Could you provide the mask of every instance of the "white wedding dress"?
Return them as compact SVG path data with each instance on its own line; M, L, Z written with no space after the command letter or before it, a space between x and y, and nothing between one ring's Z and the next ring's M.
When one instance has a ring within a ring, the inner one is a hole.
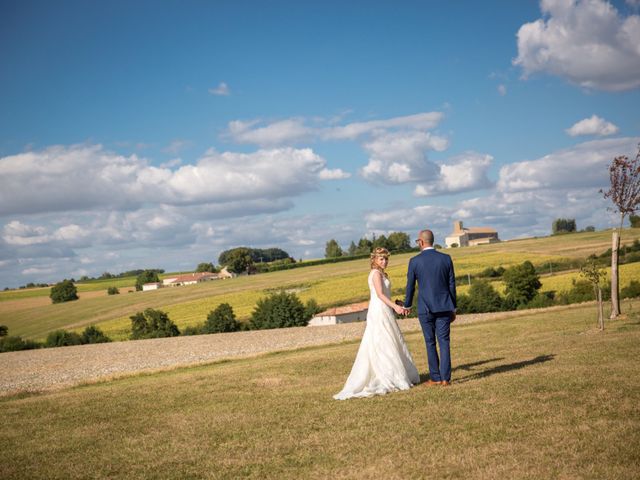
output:
M332 397L338 400L361 397L369 397L399 390L406 390L419 383L419 374L396 321L394 310L381 301L376 294L372 276L378 274L376 270L372 270L368 278L368 282L370 290L370 301L366 321L366 326L357 355L350 374L342 391ZM385 277L383 281L384 293L390 298L390 281Z

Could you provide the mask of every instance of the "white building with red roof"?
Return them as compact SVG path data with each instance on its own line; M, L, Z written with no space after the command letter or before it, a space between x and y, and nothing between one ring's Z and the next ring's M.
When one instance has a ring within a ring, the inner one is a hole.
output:
M359 303L343 306L331 308L317 314L309 321L309 326L319 326L341 324L362 321L366 320L369 302L367 301Z

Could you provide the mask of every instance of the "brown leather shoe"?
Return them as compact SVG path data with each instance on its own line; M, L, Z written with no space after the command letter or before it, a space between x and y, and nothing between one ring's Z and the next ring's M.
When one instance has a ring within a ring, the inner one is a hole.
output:
M450 382L448 381L441 381L440 384L442 386L450 386Z
M437 381L434 381L430 379L425 382L424 381L424 385L428 387L431 386L436 386L441 385L441 382Z

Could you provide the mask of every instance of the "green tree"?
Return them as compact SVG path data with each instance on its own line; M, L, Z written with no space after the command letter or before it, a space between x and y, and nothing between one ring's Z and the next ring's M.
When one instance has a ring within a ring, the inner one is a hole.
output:
M260 299L257 303L251 317L250 324L252 329L264 329L302 326L306 326L310 318L308 312L303 304L295 294L282 291L273 294L268 297Z
M325 258L334 258L343 256L343 252L341 248L335 239L331 239L326 243L325 254Z
M251 249L244 247L238 247L221 253L219 257L219 264L228 267L229 270L236 273L243 273L248 271L253 264L252 252Z
M79 298L77 294L77 289L73 282L66 279L56 284L51 288L50 297L53 304L76 300Z
M166 313L162 311L149 308L142 312L138 312L134 315L130 317L132 328L131 339L135 339L156 338L178 336L180 332L177 326L171 321Z
M576 230L576 223L575 219L570 219L558 218L553 221L552 226L552 233L555 234L575 232Z
M118 288L114 286L110 286L109 288L108 286L107 293L109 295L115 295L120 293Z
M0 352L4 352L17 351L40 348L44 345L41 344L32 340L25 340L18 336L4 336L0 338Z
M82 334L82 344L89 344L104 343L111 342L110 338L104 334L104 332L95 326L91 325L91 326L86 327Z
M309 320L315 316L315 315L321 311L321 309L315 299L311 298L313 299L309 299L305 305L305 316Z
M155 283L160 281L157 271L153 270L145 270L137 276L136 283L136 291L140 291L143 289L143 285L147 283Z
M215 309L209 312L208 316L203 328L203 333L217 333L238 331L240 328L240 324L236 321L236 317L231 306L227 303L222 303Z
M357 251L357 247L355 243L352 240L348 249L348 254L349 256L353 256L355 255Z
M523 263L509 268L503 273L503 278L506 288L505 287L506 298L505 303L512 308L517 308L525 305L535 297L539 288L541 287L541 283L533 265L529 260Z
M464 313L476 313L493 312L502 310L503 304L503 300L499 294L489 282L480 280L482 281L475 281L471 286L468 293L468 302L464 311Z
M208 272L213 273L217 273L217 271L213 263L209 262L201 262L203 263L199 263L196 269L196 272L201 273Z
M389 234L388 241L389 250L394 251L405 250L409 250L411 247L410 239L409 235L403 232L393 232Z
M371 253L373 244L371 240L370 240L365 237L364 237L359 240L356 251L357 256L358 255L362 255L369 254Z
M373 241L372 242L372 250L376 248L384 248L388 250L390 250L390 248L388 240L386 236L385 235L381 235L378 237L374 237Z
M64 330L57 330L48 334L45 344L46 347L57 347L66 346L79 345L83 344L81 335L77 333Z
M581 268L580 274L593 285L594 293L598 303L597 315L598 321L598 327L602 332L604 329L604 317L603 300L601 284L606 277L606 271L598 265L595 259L589 258Z
M631 226L633 228L640 228L640 216L633 214L632 213L629 217Z

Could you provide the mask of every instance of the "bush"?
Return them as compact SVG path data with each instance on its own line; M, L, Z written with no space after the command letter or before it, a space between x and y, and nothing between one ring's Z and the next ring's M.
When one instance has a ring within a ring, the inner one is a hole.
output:
M498 268L489 267L485 269L478 275L479 277L490 278L495 278L500 277L504 274L505 270L505 268L501 266L497 267Z
M555 301L555 292L551 291L545 292L540 292L527 304L526 304L525 308L543 308L548 307L554 305Z
M92 325L85 328L82 334L82 343L87 344L106 343L111 342L111 339L107 336L98 328Z
M503 300L499 294L488 281L476 281L470 286L468 297L465 301L463 313L476 313L493 312L502 310ZM459 309L460 307L460 302L458 301Z
M17 351L41 348L43 344L30 340L24 340L19 336L4 336L0 338L0 352L4 352Z
M505 290L506 294L505 305L510 309L514 309L527 304L536 296L538 290L541 286L541 283L533 265L530 261L526 261L519 265L513 266L506 270L503 275L503 280L506 286Z
M194 326L188 326L184 328L183 329L181 333L182 336L188 336L199 335L204 333L204 326L202 325L196 325Z
M76 332L72 332L64 330L57 330L52 332L48 335L45 343L45 347L56 347L78 345L82 345L82 336Z
M235 315L231 306L227 303L223 303L209 313L203 329L203 333L218 333L238 331L240 326L236 319Z
M136 291L141 291L144 284L149 283L160 282L158 274L156 270L145 270L137 276L136 283Z
M77 300L79 298L77 294L77 289L72 280L66 280L66 279L60 282L59 282L51 288L50 297L53 304L61 303L69 301Z
M640 296L640 281L632 280L629 285L621 290L621 298L634 298Z
M8 327L5 325L0 325L0 337L3 337L8 335Z
M260 299L257 303L251 317L250 324L253 329L263 329L302 326L306 326L311 317L309 317L304 305L294 293L289 293L283 291L273 294L266 298Z
M162 311L149 308L142 312L138 312L134 315L130 317L132 326L131 339L158 338L177 336L181 334L178 327L171 321L166 313Z
M587 280L574 280L572 282L572 289L569 291L560 293L557 297L557 303L566 304L578 303L595 300L596 298L594 287L592 283ZM607 300L610 299L610 295L611 289L610 282L605 282L601 287L603 300Z
M114 286L109 286L107 290L108 295L115 295L120 293L118 288Z
M309 299L306 304L305 307L305 314L306 316L309 320L322 310L319 306L315 299Z
M468 295L464 294L458 294L457 297L456 301L457 305L457 309L456 310L458 314L462 314L471 313L470 310L470 299Z

